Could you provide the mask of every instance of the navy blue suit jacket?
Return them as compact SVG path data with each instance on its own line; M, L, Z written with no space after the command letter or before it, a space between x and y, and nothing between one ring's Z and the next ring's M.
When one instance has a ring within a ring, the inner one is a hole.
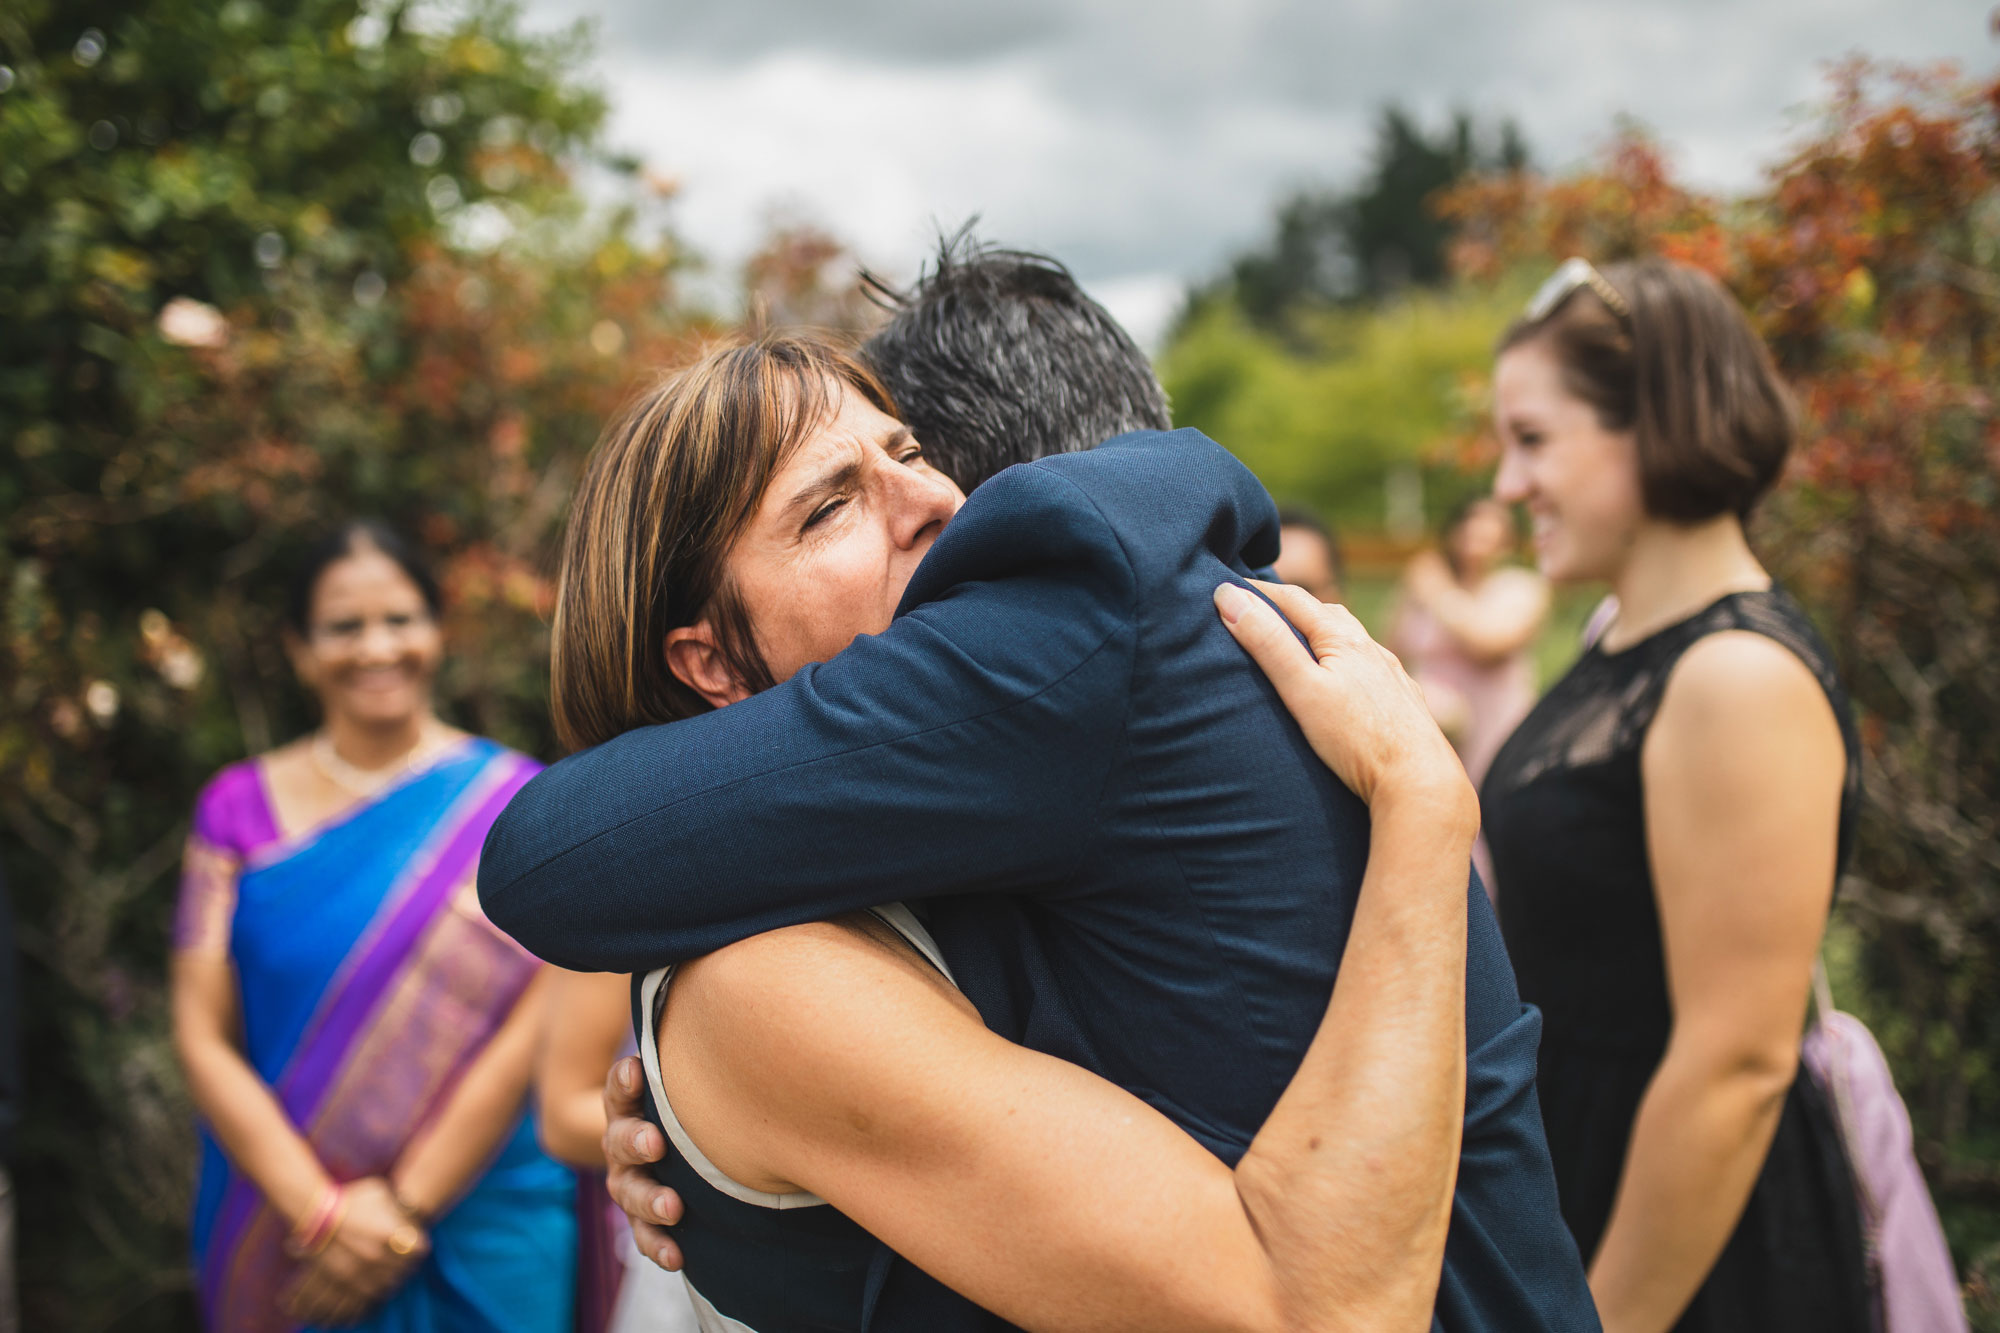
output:
M1366 862L1367 810L1315 757L1269 683L1218 621L1211 590L1276 558L1276 513L1255 477L1212 441L1188 430L1136 435L1005 471L974 493L922 562L890 627L767 692L708 715L633 732L553 766L525 786L491 829L478 876L487 914L537 955L571 968L642 972L767 930L897 899L920 904L965 993L996 1033L1095 1071L1152 1104L1233 1165L1296 1070L1328 1004ZM1597 1329L1578 1254L1561 1220L1533 1085L1540 1015L1522 1005L1485 894L1469 890L1467 1123L1437 1316L1446 1330ZM943 1327L950 1294L885 1258L876 1327Z

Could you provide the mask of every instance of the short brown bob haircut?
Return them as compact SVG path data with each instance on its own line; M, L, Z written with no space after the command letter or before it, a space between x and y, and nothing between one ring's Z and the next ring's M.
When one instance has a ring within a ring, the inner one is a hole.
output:
M1658 258L1606 265L1600 272L1631 309L1622 317L1586 286L1579 286L1541 320L1519 319L1501 338L1497 352L1544 341L1556 358L1568 391L1593 407L1606 430L1634 432L1638 452L1643 502L1652 517L1680 523L1696 523L1728 512L1745 519L1780 476L1796 433L1791 400L1766 349L1735 300L1709 274Z
M889 416L897 413L882 383L844 348L821 336L793 331L720 343L644 392L609 425L593 453L572 505L565 536L552 634L551 691L557 738L571 750L593 746L633 728L676 720L710 710L711 704L670 671L665 652L668 631L709 620L732 671L753 693L775 684L726 569L726 556L753 516L775 473L818 426L837 411L841 394L852 390Z

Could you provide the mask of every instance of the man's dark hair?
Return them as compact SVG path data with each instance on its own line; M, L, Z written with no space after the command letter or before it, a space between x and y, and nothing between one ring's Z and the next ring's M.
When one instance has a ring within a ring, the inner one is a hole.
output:
M893 312L890 322L863 345L862 356L888 389L931 462L968 492L1011 464L1087 449L1126 431L1171 427L1165 394L1143 353L1107 311L1085 294L1065 266L1048 256L986 245L971 237L969 226L942 240L933 266L908 290L897 290L868 274L871 294Z

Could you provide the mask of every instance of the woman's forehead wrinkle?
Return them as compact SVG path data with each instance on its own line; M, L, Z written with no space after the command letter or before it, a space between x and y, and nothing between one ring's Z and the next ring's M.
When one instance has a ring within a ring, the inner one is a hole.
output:
M828 437L829 433L809 443L786 470L794 475L786 480L788 493L782 498L777 514L783 518L808 507L851 484L863 466L862 450L851 437Z
M834 428L842 412L842 388L838 382L824 377L805 375L793 379L782 391L778 436L781 443L774 462L773 476L789 467L815 440Z
M849 485L861 469L862 464L859 458L851 453L836 465L819 470L796 491L790 504L792 508L800 507L822 496L836 492Z
M768 492L769 503L775 503L775 516L784 518L855 482L873 455L892 452L915 438L907 426L891 417L879 422L854 422L844 410L849 390L837 381L828 383L826 408L817 427L806 434L779 467L779 472Z

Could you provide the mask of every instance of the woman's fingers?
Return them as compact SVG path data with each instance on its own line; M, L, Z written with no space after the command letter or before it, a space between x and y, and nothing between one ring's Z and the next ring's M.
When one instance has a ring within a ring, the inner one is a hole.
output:
M1323 658L1357 646L1363 642L1373 643L1360 623L1344 606L1321 602L1305 589L1292 585L1251 579L1251 584L1272 601L1288 620L1306 639L1313 658Z
M1226 582L1215 589L1214 598L1225 625L1284 696L1305 686L1315 668L1314 657L1291 631L1284 618L1250 592Z
M1376 655L1393 669L1411 699L1421 699L1421 690L1409 676L1398 656L1370 636L1366 628L1345 606L1320 602L1309 592L1296 586L1252 580L1253 585L1270 597L1287 618L1306 637L1313 658L1321 661L1347 653L1368 652Z
M317 1322L336 1327L357 1322L372 1302L368 1298L352 1293L335 1293L329 1297L325 1308L326 1312L318 1317Z
M1324 603L1304 589L1293 584L1256 579L1249 579L1250 584L1274 602L1294 624L1305 630L1319 612L1337 604Z
M309 1272L281 1294L280 1304L286 1316L301 1324L324 1322L327 1312L319 1293L316 1273Z
M1394 656L1379 646L1345 608L1322 603L1300 588L1259 582L1256 587L1272 599L1277 609L1230 583L1216 588L1215 601L1228 629L1267 675L1319 758L1355 794L1372 805L1387 782L1406 789L1417 783L1453 792L1465 783L1463 770L1423 703L1420 691ZM1308 639L1302 646L1294 627Z
M333 1286L363 1297L371 1297L387 1292L397 1274L386 1269L386 1264L372 1265L362 1258L345 1251L329 1248L316 1266L317 1274Z
M336 1280L322 1267L315 1265L304 1273L283 1302L287 1314L299 1323L331 1325L350 1322L360 1314L365 1305L362 1297Z

